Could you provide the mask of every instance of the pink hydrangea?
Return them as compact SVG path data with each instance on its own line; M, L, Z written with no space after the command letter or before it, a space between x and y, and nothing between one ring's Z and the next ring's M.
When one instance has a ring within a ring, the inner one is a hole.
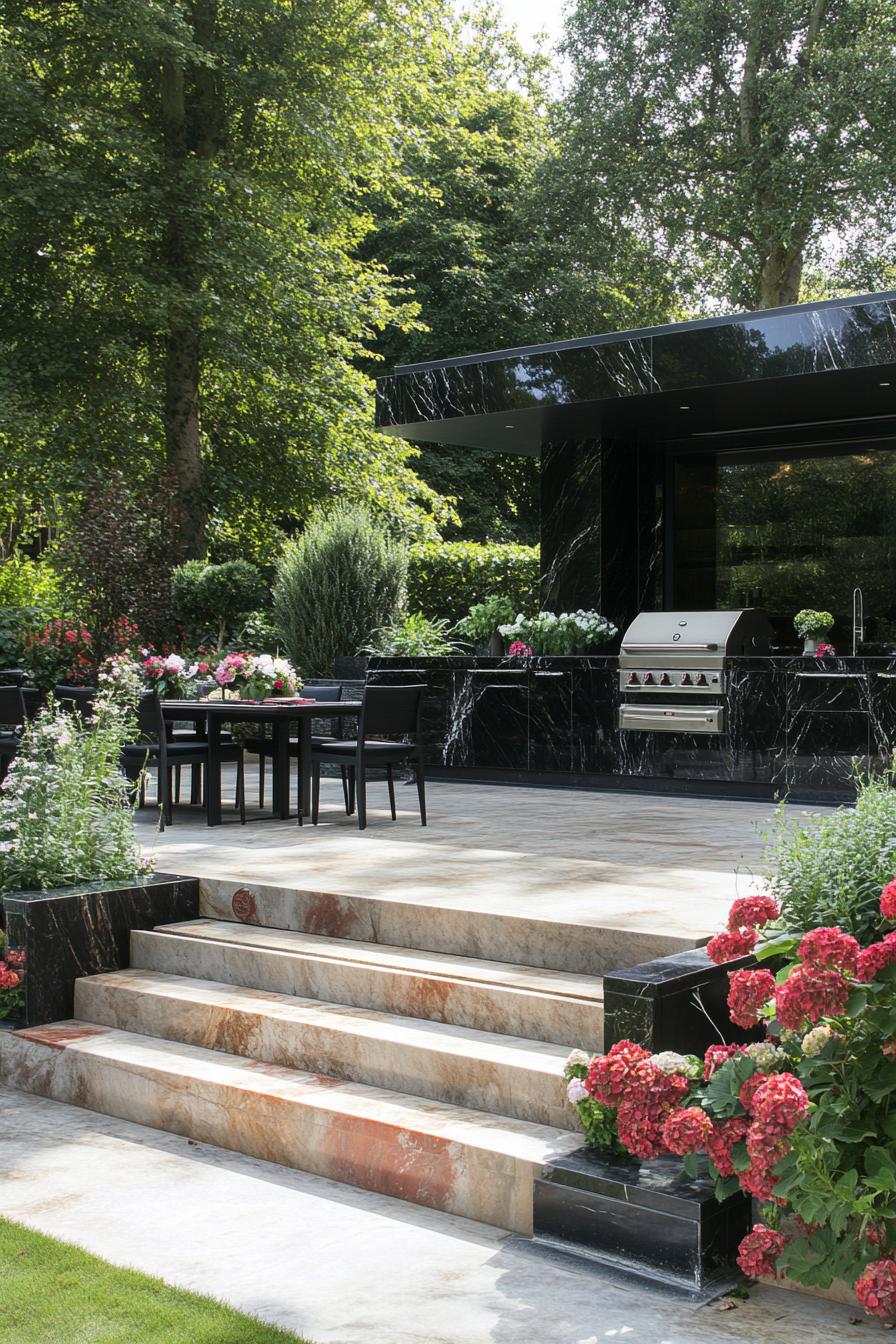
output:
M861 946L851 935L842 932L838 926L814 928L802 938L798 950L798 956L803 962L820 969L838 970L850 975L855 975Z
M874 980L879 972L889 965L896 963L896 932L885 935L884 939L865 948L859 953L856 975L856 979L863 983L868 983Z
M698 1106L676 1108L667 1117L663 1126L662 1136L666 1147L673 1153L679 1156L703 1150L707 1139L712 1130L712 1123L708 1115Z
M733 932L748 928L763 927L770 921L778 918L780 912L777 902L771 897L764 894L737 898L733 903L729 912L728 929Z
M719 1068L731 1058L742 1051L739 1045L712 1045L706 1049L704 1057L704 1081L708 1081Z
M896 878L885 886L882 892L880 900L880 908L881 914L887 921L896 921Z
M855 1288L857 1299L868 1314L888 1320L896 1314L896 1262L889 1256L868 1265L856 1283Z
M747 1028L759 1024L759 1010L773 997L775 990L775 980L770 971L763 969L758 970L741 970L729 974L729 987L728 1006L732 1022L741 1027Z
M844 1012L849 995L849 984L838 971L818 969L810 965L800 965L793 970L786 981L775 989L775 1003L777 1020L782 1028L799 1031L807 1019L814 1023L823 1017L836 1016Z
M729 1177L735 1174L732 1162L732 1148L744 1139L749 1127L749 1119L744 1116L737 1116L714 1122L711 1131L707 1136L705 1145L707 1153L722 1177Z
M773 1137L790 1135L808 1113L809 1098L800 1081L791 1073L783 1072L778 1074L762 1075L762 1083L754 1092L750 1109L754 1124L765 1134Z
M733 932L725 931L713 937L707 945L706 951L710 958L717 964L723 964L748 954L753 950L759 937L755 929L749 928Z
M763 1275L776 1275L776 1263L788 1240L783 1234L760 1224L755 1224L752 1230L740 1243L737 1259L742 1272L748 1277L757 1278Z

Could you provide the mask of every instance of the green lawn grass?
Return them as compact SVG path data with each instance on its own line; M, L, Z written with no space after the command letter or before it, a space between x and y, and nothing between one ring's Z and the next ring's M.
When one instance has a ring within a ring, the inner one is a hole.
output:
M160 1280L114 1266L71 1245L49 1238L8 1220L0 1219L0 1341L18 1344L308 1344L291 1333L249 1317L210 1298L170 1287Z

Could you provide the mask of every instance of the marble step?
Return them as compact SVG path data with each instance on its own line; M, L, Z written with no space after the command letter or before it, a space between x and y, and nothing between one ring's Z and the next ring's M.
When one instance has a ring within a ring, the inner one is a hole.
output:
M132 966L317 999L553 1043L599 1049L602 1040L603 1004L601 979L525 966L517 966L292 931L206 919L161 926L154 931L133 931L131 941Z
M75 986L75 1015L81 1020L239 1055L311 1073L326 1075L541 1124L580 1131L576 1114L566 1097L561 1071L568 1051L554 1045L259 990L141 970L132 969L80 979Z
M249 1059L73 1020L0 1035L0 1080L8 1086L178 1134L272 1162L526 1234L532 1231L533 1180L553 1157L578 1149L582 1138L560 1130Z
M682 935L679 908L684 897L661 891L646 893L643 888L603 887L597 874L593 890L582 893L571 920L569 902L558 904L567 916L552 918L550 892L534 901L531 895L496 895L488 866L483 868L479 893L467 876L444 904L305 888L297 884L268 885L235 878L200 876L200 914L206 917L364 942L427 950L458 956L594 976L700 946L709 938ZM496 900L506 908L494 909Z

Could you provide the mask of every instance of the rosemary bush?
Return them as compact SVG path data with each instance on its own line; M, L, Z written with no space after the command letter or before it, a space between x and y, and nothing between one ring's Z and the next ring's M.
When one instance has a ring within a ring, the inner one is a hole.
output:
M120 767L121 749L137 732L130 706L104 691L97 700L93 718L89 723L51 703L25 726L20 747L0 791L0 892L41 889L106 880L123 880L147 872L150 866L141 854L133 824L136 786L125 778Z
M373 521L367 510L358 505L340 504L325 516L312 519L303 535L286 547L279 564L274 593L274 617L282 635L287 656L306 681L313 676L330 676L336 655L354 655L376 630L394 622L403 605L407 571L407 552Z
M859 778L856 806L839 808L831 813L819 815L806 822L805 818L788 819L784 804L779 807L775 826L765 835L768 887L779 903L785 927L794 932L835 925L865 943L876 934L880 919L879 900L881 889L896 874L896 771L892 768L883 773Z

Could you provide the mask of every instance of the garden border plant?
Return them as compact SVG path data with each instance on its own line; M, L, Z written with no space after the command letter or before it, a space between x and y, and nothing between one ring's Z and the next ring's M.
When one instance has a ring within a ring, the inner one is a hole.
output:
M741 1244L737 1261L748 1276L785 1276L810 1287L828 1288L838 1279L852 1286L865 1312L889 1321L896 1319L896 889L892 846L876 864L843 873L848 890L860 894L849 907L839 900L844 926L799 920L828 912L829 901L798 887L805 846L788 829L773 852L784 860L772 881L777 893L738 898L731 907L727 929L712 939L706 951L720 965L752 953L761 964L729 973L730 1019L741 1028L765 1024L769 1039L749 1045L712 1045L702 1059L668 1052L656 1056L632 1041L619 1041L603 1056L574 1051L564 1068L569 1099L578 1107L590 1145L625 1151L642 1161L670 1153L682 1157L684 1175L696 1175L699 1154L704 1154L720 1201L740 1189L761 1203L760 1218ZM813 823L831 845L838 826L849 843L879 817L881 791L892 788L892 775L864 784L857 823L847 808ZM891 879L876 889L872 912L868 883L883 865Z

